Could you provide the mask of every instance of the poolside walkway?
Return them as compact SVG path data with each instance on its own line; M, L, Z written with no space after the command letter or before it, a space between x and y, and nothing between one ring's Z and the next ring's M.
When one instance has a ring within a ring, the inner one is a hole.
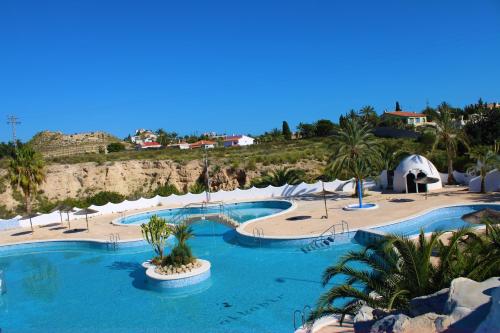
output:
M434 207L463 203L487 203L500 202L500 193L484 194L467 193L463 187L452 187L430 194L426 201L422 194L397 194L393 193L383 194L374 192L366 198L366 202L374 202L380 205L380 209L362 212L349 212L341 210L346 204L358 202L355 198L348 197L339 199L338 196L328 196L327 202L329 219L320 219L325 212L322 196L315 196L303 197L295 199L298 208L285 214L251 223L244 227L244 231L251 234L254 227L262 228L265 236L276 236L297 237L303 235L311 237L320 233L333 223L338 223L342 220L347 220L351 229L364 228L417 214ZM140 228L131 226L119 226L111 224L111 220L124 215L116 213L89 218L89 231L69 233L67 228L61 228L61 224L55 223L49 226L35 227L34 234L28 233L29 228L0 231L0 244L6 244L31 241L71 239L88 239L108 241L110 234L119 234L121 240L137 239L142 238ZM85 229L85 219L70 222L73 229ZM129 211L127 215L146 211L166 209L171 207L161 206L148 209ZM286 219L298 215L312 216L306 220L292 221ZM407 199L408 203L403 200L393 203L394 199ZM65 227L68 223L64 222Z

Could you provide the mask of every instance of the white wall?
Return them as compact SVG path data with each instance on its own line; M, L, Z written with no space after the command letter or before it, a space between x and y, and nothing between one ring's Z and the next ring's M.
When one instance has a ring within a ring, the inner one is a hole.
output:
M485 180L485 188L487 192L489 192L500 191L500 171L496 169L492 171L491 171L486 175ZM481 180L481 178L482 177L478 176L469 181L469 191L474 192L480 192Z
M303 183L296 185L286 185L279 187L269 186L265 188L258 188L254 187L245 190L237 189L230 191L221 190L210 194L210 201L239 201L302 196L322 191L322 183L319 181L312 184ZM99 212L88 216L97 216L105 214L120 213L125 213L132 210L150 208L158 206L183 206L187 204L206 201L206 192L199 194L194 194L190 193L182 195L177 195L173 194L167 197L156 196L152 198L143 198L133 201L126 200L120 203L108 203L102 206L93 205L89 207ZM336 180L324 183L325 190L333 192L343 191L344 192L353 192L353 181ZM44 225L52 223L59 223L61 218L59 212L52 212L54 213L45 214L32 218L33 225ZM10 229L20 227L29 227L30 223L29 219L21 220L19 216L15 218L7 220L0 220L0 230ZM367 180L364 184L364 188L371 189L376 186L374 181ZM84 219L84 215L76 215L69 213L69 220ZM67 219L67 214L63 212L62 216L65 223Z

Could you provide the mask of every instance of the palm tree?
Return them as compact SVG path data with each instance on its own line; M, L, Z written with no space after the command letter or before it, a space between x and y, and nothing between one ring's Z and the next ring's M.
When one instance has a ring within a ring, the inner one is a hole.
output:
M447 156L448 174L447 184L454 184L453 169L453 160L456 155L458 143L461 143L467 146L467 138L465 133L459 126L457 119L455 119L453 110L451 109L449 105L443 102L437 109L433 117L433 119L436 124L436 140L432 149L434 150L437 146L440 143L444 144Z
M387 235L382 240L368 244L365 248L359 251L352 251L343 256L338 263L326 269L323 275L323 286L327 285L333 278L346 276L345 283L335 285L320 297L316 308L310 316L310 320L315 320L326 315L341 314L341 322L346 315L355 315L361 306L365 304L374 308L380 308L389 311L393 309L403 310L407 309L412 298L433 293L449 286L452 279L462 275L468 269L461 263L457 264L456 257L462 251L460 247L464 239L476 237L467 227L454 232L445 245L440 239L444 232L434 232L430 237L426 237L422 229L416 242L405 236L395 235ZM431 258L435 250L439 250L437 263L433 264ZM337 302L345 302L340 306L336 305ZM356 268L356 264L361 265L361 269Z
M185 245L187 241L193 237L194 237L193 229L185 223L181 223L181 224L176 225L173 230L173 234L176 238L178 242L178 244L183 245Z
M334 138L334 150L328 167L337 178L348 177L353 177L356 184L356 194L360 195L360 205L361 203L361 193L358 193L358 189L362 187L362 183L364 178L374 173L376 164L379 157L379 145L374 135L372 134L368 125L363 125L358 119L349 117L345 119L343 125Z
M493 151L487 147L476 147L469 152L470 157L477 160L477 163L469 169L478 172L481 178L481 193L486 193L485 180L487 173L492 170L500 166L500 158L496 149L496 146Z
M31 214L32 207L31 204L33 195L37 193L37 189L46 180L45 164L41 155L28 146L22 146L17 149L13 157L9 162L9 177L12 186L21 190L24 196L25 202L25 208L28 215Z
M271 185L277 187L279 187L287 184L291 185L295 185L299 184L303 181L304 175L304 170L285 168L285 167L273 171L270 173L260 178L253 181L253 185L259 187L263 187Z
M378 116L375 110L372 106L367 105L360 109L359 113L364 123L368 125L375 126L377 125L378 121Z

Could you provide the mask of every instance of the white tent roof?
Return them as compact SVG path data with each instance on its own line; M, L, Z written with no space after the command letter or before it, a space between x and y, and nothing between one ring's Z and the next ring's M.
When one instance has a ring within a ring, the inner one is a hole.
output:
M427 177L431 177L439 179L439 182L432 184L427 185L428 190L433 190L437 189L442 188L442 185L439 173L435 166L426 158L420 155L411 155L403 159L395 170L394 175L394 190L400 192L406 192L406 177L411 171L415 176L422 171Z

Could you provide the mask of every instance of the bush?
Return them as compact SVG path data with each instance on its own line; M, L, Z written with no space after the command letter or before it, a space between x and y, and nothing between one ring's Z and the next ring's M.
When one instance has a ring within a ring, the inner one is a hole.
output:
M174 194L178 195L181 193L180 192L175 185L171 184L166 184L157 188L153 191L153 195L155 196L157 195L165 197Z
M108 143L107 149L108 153L124 151L125 150L125 146L122 143L118 142L114 142L109 144Z
M101 191L86 199L86 204L90 206L91 205L96 205L101 206L107 204L108 202L115 203L119 203L125 200L125 197L119 193L115 192L107 191Z
M178 267L182 265L186 265L195 261L195 257L192 254L190 247L186 244L179 244L173 248L170 254L164 258L162 262L162 266L173 265L171 266Z

